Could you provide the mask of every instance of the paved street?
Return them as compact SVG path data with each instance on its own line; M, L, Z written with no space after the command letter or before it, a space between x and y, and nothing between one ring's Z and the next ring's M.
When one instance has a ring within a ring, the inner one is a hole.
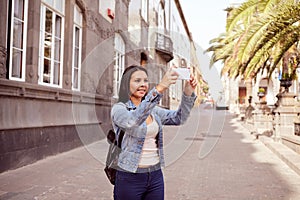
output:
M278 199L291 200L300 199L300 176L293 171L260 141L255 139L241 124L235 117L226 111L218 111L201 107L193 110L191 117L183 127L165 127L165 138L167 167L164 169L166 193L166 200L225 200L229 199L238 200ZM106 141L101 141L92 145L47 158L34 164L0 174L0 200L25 200L29 199L42 200L62 200L66 199L79 200L83 199L88 200L105 200L112 199L112 192L113 188L108 182L103 171L103 163L107 148Z

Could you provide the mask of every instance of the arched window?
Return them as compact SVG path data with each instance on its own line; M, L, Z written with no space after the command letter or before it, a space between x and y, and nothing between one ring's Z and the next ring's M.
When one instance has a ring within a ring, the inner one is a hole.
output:
M115 50L114 68L113 75L113 94L114 98L118 98L118 95L121 78L125 68L125 45L124 41L120 35L121 34L115 34L114 46Z

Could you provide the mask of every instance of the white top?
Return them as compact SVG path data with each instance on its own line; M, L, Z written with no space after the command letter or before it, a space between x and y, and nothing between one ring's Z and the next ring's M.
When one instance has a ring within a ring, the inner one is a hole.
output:
M156 137L158 133L159 129L159 128L158 124L154 118L155 117L152 117L153 119L152 123L148 124L147 127L147 132L144 144L142 150L141 158L139 163L139 167L146 167L154 165L158 163L159 163L159 159L158 150L156 142Z

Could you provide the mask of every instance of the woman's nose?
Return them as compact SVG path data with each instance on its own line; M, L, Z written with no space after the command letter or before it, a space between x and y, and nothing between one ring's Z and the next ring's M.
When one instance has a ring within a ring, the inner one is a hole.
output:
M147 83L143 81L142 83L141 81L141 86L146 86L147 84Z

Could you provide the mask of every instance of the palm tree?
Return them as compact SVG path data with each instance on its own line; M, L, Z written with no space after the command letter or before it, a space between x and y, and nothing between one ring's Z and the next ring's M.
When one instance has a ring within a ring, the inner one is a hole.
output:
M212 46L205 51L212 52L211 64L222 60L225 64L222 70L222 74L226 73L231 77L243 76L245 79L250 78L255 78L257 73L261 72L266 69L270 77L275 68L280 66L285 57L298 54L298 48L296 48L300 39L300 4L293 1L295 0L249 0L237 8L232 8L227 19L226 33L211 41ZM282 67L286 68L285 63Z

